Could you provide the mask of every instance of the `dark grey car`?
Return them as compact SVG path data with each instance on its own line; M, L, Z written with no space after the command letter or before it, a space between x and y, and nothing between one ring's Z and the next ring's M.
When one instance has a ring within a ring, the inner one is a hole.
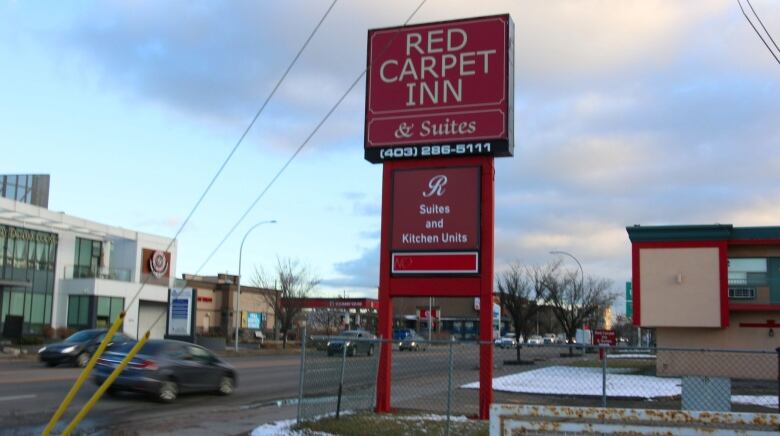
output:
M180 393L197 392L214 392L224 395L230 395L237 385L237 378L235 369L206 349L197 345L185 342L170 340L149 340L113 383L108 392L113 393L120 391L132 391L146 393L164 402L172 402ZM100 386L136 343L129 343L118 347L113 347L100 358L93 373L93 381Z
M370 356L373 354L377 345L375 336L367 331L361 330L350 330L342 332L338 337L331 338L327 343L327 352L328 356L344 353L344 347L346 347L346 356L354 356L358 354L363 354Z
M82 367L86 366L91 356L104 338L107 331L106 329L91 329L77 332L65 339L61 342L49 344L41 348L38 352L39 360L49 366L54 366L63 363L67 363ZM111 345L116 344L122 344L133 340L122 333L117 332L111 340Z
M399 342L399 351L409 350L410 351L424 351L427 349L428 345L427 339L423 338L412 329L411 334L407 335L404 339Z

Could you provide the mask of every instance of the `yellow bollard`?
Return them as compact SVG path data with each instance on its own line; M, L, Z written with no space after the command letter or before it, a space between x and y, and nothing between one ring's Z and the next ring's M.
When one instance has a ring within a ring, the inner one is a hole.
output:
M63 436L69 436L71 433L87 414L119 375L139 351L149 338L150 333L148 330L145 335L137 342L127 355L113 371L73 419L63 432Z
M96 350L72 387L52 417L42 433L43 436L49 436L57 422L70 404L81 387L88 377L91 371L95 365L97 360L103 353L107 345L122 324L126 313L123 310L119 315Z

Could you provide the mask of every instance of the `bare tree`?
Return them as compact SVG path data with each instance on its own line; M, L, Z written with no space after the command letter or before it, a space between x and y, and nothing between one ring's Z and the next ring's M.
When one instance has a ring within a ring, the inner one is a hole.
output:
M613 303L617 295L609 291L613 283L608 279L588 277L584 283L577 271L561 271L557 269L545 276L545 287L544 298L547 304L551 306L554 315L564 331L568 343L572 344L577 330L583 326L587 321L598 316L598 314ZM570 355L574 351L570 348Z
M521 345L523 338L528 338L531 330L531 322L539 309L539 300L543 292L545 271L539 267L522 267L517 263L512 263L507 271L500 273L498 277L498 288L501 306L509 313L515 330L517 362L521 362Z
M277 258L276 270L268 274L260 267L256 268L253 282L254 286L273 290L276 292L263 294L268 305L272 307L276 322L281 332L283 340L283 349L287 346L288 334L292 329L294 320L304 307L305 300L319 283L319 279L313 276L308 267L295 260Z

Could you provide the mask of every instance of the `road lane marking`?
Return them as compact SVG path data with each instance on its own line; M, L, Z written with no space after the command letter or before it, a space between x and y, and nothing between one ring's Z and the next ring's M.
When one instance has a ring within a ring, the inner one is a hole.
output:
M25 399L34 398L38 396L34 394L27 394L25 395L18 395L12 396L0 397L0 401L7 401Z

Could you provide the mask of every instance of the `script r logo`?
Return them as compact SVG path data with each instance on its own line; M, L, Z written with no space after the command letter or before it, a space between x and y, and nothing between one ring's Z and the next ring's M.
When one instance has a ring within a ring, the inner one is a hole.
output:
M423 191L423 196L427 198L435 195L440 197L444 194L445 190L444 188L447 183L448 179L445 175L436 175L430 179L428 185L429 191Z

